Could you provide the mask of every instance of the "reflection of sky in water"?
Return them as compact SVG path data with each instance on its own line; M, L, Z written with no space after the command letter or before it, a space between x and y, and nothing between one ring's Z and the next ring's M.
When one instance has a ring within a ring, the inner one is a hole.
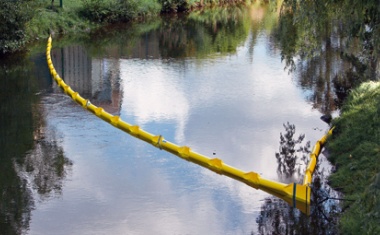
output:
M32 218L30 234L81 234L248 234L252 231L256 232L256 219L263 199L268 195L245 185L192 164L131 137L88 113L62 95L55 95L46 98L46 107L48 126L56 128L63 136L63 147L66 156L73 161L72 175L68 178L60 198L38 204ZM237 54L225 58L209 59L202 61L188 60L182 61L138 60L119 60L123 96L121 114L123 120L135 124L154 134L161 134L168 140L181 145L188 145L195 151L211 157L221 158L226 164L248 171L260 172L263 177L277 180L275 154L279 146L279 134L284 131L282 124L288 121L296 125L298 134L305 133L307 139L314 143L324 133L313 128L327 129L319 119L320 114L305 102L302 91L295 86L280 60L280 55L268 55L265 35L258 39L252 56L245 47L239 48Z

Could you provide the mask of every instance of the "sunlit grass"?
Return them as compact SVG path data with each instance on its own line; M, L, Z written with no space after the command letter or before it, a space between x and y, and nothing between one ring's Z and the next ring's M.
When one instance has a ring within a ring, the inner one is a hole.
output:
M341 116L334 121L337 130L330 142L329 147L331 151L331 159L338 169L336 173L332 174L330 178L333 187L338 188L344 192L346 198L355 200L355 202L346 202L343 206L348 208L341 219L341 226L342 234L380 234L380 126L380 82L367 82L352 91L341 110Z

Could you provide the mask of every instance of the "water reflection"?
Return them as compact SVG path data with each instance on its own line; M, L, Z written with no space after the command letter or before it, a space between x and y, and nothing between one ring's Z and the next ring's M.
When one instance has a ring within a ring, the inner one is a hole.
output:
M134 26L126 25L117 25L112 28L112 32L101 30L95 33L87 45L93 56L95 56L99 53L113 57L155 59L161 58L165 59L178 58L203 58L211 56L231 54L235 53L240 46L242 46L249 32L250 22L248 15L248 9L242 5L241 7L208 9L201 12L195 12L188 15L169 16L157 21L152 22L148 22Z
M308 162L307 160L311 151L310 150L310 140L305 145L301 145L306 135L300 134L297 139L294 137L296 129L294 124L290 124L289 122L283 125L285 129L285 134L280 133L280 143L279 152L275 154L277 161L278 169L277 167L277 172L281 178L288 179L292 179L288 182L300 182L300 177L306 169Z
M375 34L374 30L369 30L370 26L362 26L367 28L368 32L365 30L351 34L355 25L365 24L363 22L347 23L352 20L352 12L346 15L347 11L343 11L339 14L329 14L337 8L341 9L341 6L326 6L318 4L299 4L296 11L290 6L291 2L284 2L281 8L279 22L272 32L274 42L280 47L282 58L285 62L288 69L295 72L300 86L309 92L307 96L308 101L314 105L312 106L325 114L330 114L339 108L350 89L357 84L365 80L371 80L376 79L377 68L378 64L377 57L373 55L374 49L378 47L374 41L369 39ZM368 37L358 37L361 33L365 33ZM368 46L373 49L368 50ZM297 20L297 24L293 23Z
M328 200L331 196L336 194L327 185L324 179L325 176L328 172L319 168L315 173L313 179L313 186L311 199L313 206L311 210L310 216L306 216L295 209L290 207L286 202L273 197L269 197L265 198L264 203L261 208L260 214L256 220L258 224L258 230L259 234L316 234L338 234L338 226L337 216L341 211L337 202L336 201Z
M135 25L118 25L112 30L99 31L95 36L62 47L57 39L52 55L56 69L70 86L92 102L153 133L161 134L170 141L188 145L195 151L220 158L228 164L246 171L256 171L268 179L283 180L278 176L276 160L273 156L278 148L278 135L284 122L291 121L313 142L319 138L326 125L319 120L320 112L304 101L315 87L305 85L301 91L295 79L283 69L279 47L270 35L276 24L276 14L266 7L255 6L250 8L223 9L198 13L179 19L162 19ZM273 231L281 231L282 226L288 226L288 230L298 231L294 221L306 219L279 202L270 204L266 194L177 158L133 138L103 122L75 104L51 83L50 76L39 75L39 84L48 84L38 88L44 91L44 96L32 103L29 120L28 145L20 154L22 160L9 163L13 173L25 188L23 195L29 200L25 217L25 231L30 222L29 234L183 234L246 234L272 230L271 223L277 223ZM293 212L293 220L279 219ZM11 142L3 140L9 148Z
M59 144L54 132L52 133L45 132L53 130L47 130L42 126L38 126L34 133L35 144L32 150L26 152L24 162L15 164L16 171L20 177L27 181L30 188L36 192L33 196L39 196L41 200L45 200L53 196L60 196L62 192L62 188L66 177L71 170L72 161L65 157L63 149Z
M28 75L24 68L31 65L26 61L22 61L21 66L12 66L12 63L7 63L1 61L1 77L0 81L1 85L0 100L0 147L1 151L0 158L0 231L6 234L19 234L28 229L31 216L31 210L34 206L34 202L29 188L26 181L19 177L14 167L14 162L18 161L22 162L24 152L32 148L33 144L33 118L32 109L30 101L35 99L26 79L22 79Z
M260 215L256 220L258 227L259 234L334 234L338 233L337 226L337 214L341 212L337 201L329 201L330 198L339 195L327 185L326 176L330 171L322 166L325 159L320 155L313 177L311 203L312 206L310 216L306 216L299 211L291 207L285 202L274 197L269 197L265 198L264 203L261 207ZM309 141L305 146L300 145L306 135L302 134L297 138L293 138L296 126L288 123L284 124L285 134L280 133L280 152L276 154L279 169L277 171L282 178L288 179L289 182L297 182L302 184L303 178L303 173L307 165L309 160L305 155L310 153L310 145Z
M99 97L108 97L106 102L118 104L121 117L128 122L137 124L152 133L161 134L167 139L177 143L191 146L193 150L211 156L215 155L229 164L247 171L251 170L261 173L264 177L278 180L274 152L277 148L278 132L285 120L293 120L313 139L319 138L321 133L310 126L324 129L325 125L319 121L320 113L311 109L283 67L275 46L268 44L269 31L273 25L273 14L264 15L265 10L255 9L244 12L239 8L236 14L225 18L221 17L226 11L216 12L214 19L209 11L182 19L165 19L142 33L133 33L133 27L119 26L119 30L110 37L96 37L94 43L72 51L73 55L63 55L67 58L80 57L84 63L77 62L73 69L91 69L81 81L72 80L67 74L63 79L94 102L103 102ZM66 183L64 198L38 206L44 208L34 211L32 233L46 233L57 230L62 234L116 233L141 234L177 234L181 233L198 234L246 234L257 231L256 217L260 214L262 202L268 195L225 177L220 176L151 147L120 132L65 99L55 95L49 99L47 118L64 136L62 142L66 155L75 162L71 181ZM101 94L120 94L120 102L111 101L110 96ZM43 223L51 213L54 218L48 226ZM251 21L245 14L262 13ZM53 60L58 60L63 56L55 56ZM56 49L54 53L60 53L61 49Z
M120 110L122 94L121 92L119 72L119 61L116 59L91 59L87 53L83 46L74 45L52 51L52 60L57 71L61 76L61 78L75 90L85 98L90 99L95 105L103 107L106 111L115 115L119 114Z
M0 147L1 151L0 160L0 230L2 234L24 234L29 228L32 211L35 207L35 199L39 196L41 200L49 198L51 194L61 192L67 169L71 162L64 156L62 148L58 145L55 136L45 132L43 110L39 105L38 91L46 90L42 83L38 83L35 76L33 62L26 60L10 60L1 62L0 79L2 90L0 94ZM36 57L34 61L38 63L40 57Z

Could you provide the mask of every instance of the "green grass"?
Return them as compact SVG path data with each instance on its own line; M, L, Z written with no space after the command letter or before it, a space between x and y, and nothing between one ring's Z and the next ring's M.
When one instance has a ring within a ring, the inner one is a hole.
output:
M333 137L329 142L329 148L331 151L331 161L338 166L338 171L330 176L332 186L341 189L346 198L355 200L355 202L347 201L343 204L343 208L347 208L341 218L340 227L342 234L380 234L380 82L368 82L362 84L351 92L342 109L340 117L333 121L336 128Z
M84 13L88 10L85 6L93 6L96 12L97 8L97 3L101 3L102 6L98 9L100 11L94 13L104 14L104 10L108 11L107 13L111 18L114 10L121 9L115 0L94 1L88 0L63 0L63 7L60 7L60 0L55 0L53 7L50 1L43 1L41 0L36 3L34 16L27 24L27 34L30 40L46 37L49 33L60 34L77 34L85 32L88 32L93 29L98 28L110 22L103 21L93 22L88 18L86 18ZM130 14L133 19L137 19L141 17L145 17L153 15L157 15L160 11L160 6L156 0L130 0L131 6L135 6ZM110 5L115 9L107 9Z
M96 25L83 18L79 16L79 11L83 6L82 1L66 0L63 1L63 8L59 7L59 1L55 0L54 6L51 5L50 1L45 1L41 3L36 7L34 16L31 21L27 22L27 34L31 40L40 38L45 37L51 33L56 34L64 34L86 32L92 28L96 27Z
M33 4L34 10L34 17L26 24L26 32L28 41L46 37L49 33L58 34L79 34L84 32L88 32L105 24L123 21L128 21L158 15L162 9L161 0L130 0L126 1L110 0L63 0L63 7L60 7L60 0L55 0L53 6L50 0L36 0ZM190 7L201 0L188 0ZM222 1L216 0L208 0L204 3L219 3ZM230 3L243 2L250 2L250 0L244 1L239 1L231 0ZM174 2L180 0L172 0Z

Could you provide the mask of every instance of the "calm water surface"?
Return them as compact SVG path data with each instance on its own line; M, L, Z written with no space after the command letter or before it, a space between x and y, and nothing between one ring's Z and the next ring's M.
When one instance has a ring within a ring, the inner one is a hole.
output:
M76 42L60 47L60 40L53 39L53 62L61 77L74 89L97 105L104 107L107 111L121 116L124 121L137 125L149 132L162 135L171 142L189 146L195 151L210 157L220 158L227 164L246 171L259 172L262 177L283 182L278 176L275 154L278 150L280 133L284 131L283 123L295 123L297 135L304 133L313 145L329 127L320 120L321 113L312 101L313 90L300 86L296 75L283 68L280 52L270 34L276 22L274 13L258 7L246 10L239 9L237 16L214 22L197 16L181 19L163 19L157 23L147 23L147 30L137 33L129 33L143 26L122 26L105 34L100 33L91 43ZM33 141L18 161L10 161L16 172L12 177L16 177L24 189L22 196L25 207L13 224L5 219L15 231L32 235L47 234L256 234L258 230L258 218L269 195L226 177L214 173L138 140L102 121L70 100L51 80L44 64L44 55L43 52L31 60L40 68L33 72L39 81L31 100L35 99L31 109L34 120Z

